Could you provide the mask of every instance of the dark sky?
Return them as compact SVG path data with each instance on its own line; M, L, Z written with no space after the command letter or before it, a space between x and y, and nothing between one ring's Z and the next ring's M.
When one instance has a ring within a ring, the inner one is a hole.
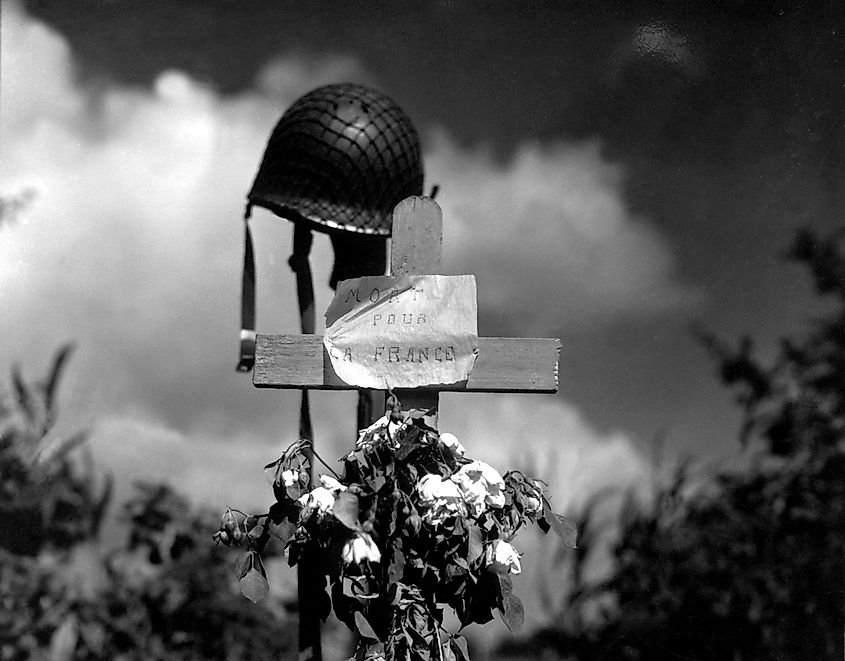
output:
M599 330L562 322L561 396L577 404L600 428L624 428L646 445L660 431L681 452L720 452L731 448L738 420L708 358L689 333L697 323L730 339L749 332L770 349L776 337L797 331L817 308L803 272L781 260L794 230L802 225L825 230L841 225L845 190L845 70L841 2L354 2L32 1L23 6L67 38L81 78L92 86L125 85L150 86L162 70L179 69L227 96L246 91L270 59L290 52L316 61L328 54L353 54L419 126L439 125L458 145L488 147L504 162L520 144L599 139L606 156L624 167L626 204L660 232L672 247L678 278L703 294L694 311L609 322ZM487 335L525 333L532 325L481 310L480 331Z

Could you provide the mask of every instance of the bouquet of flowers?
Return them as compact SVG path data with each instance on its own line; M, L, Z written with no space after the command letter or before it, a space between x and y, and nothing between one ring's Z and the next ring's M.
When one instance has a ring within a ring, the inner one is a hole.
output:
M466 640L443 627L444 608L451 608L462 625L490 622L496 609L509 629L518 630L524 622L524 609L512 589L511 575L521 573L521 557L511 542L523 526L536 523L545 533L552 529L574 548L576 533L573 523L553 511L544 493L545 484L514 470L502 474L485 462L471 459L454 434L437 432L433 417L421 410L402 411L397 398L390 396L385 416L359 434L354 450L342 458L343 474L319 475L319 484L311 484L311 462L316 456L309 441L301 440L290 446L279 459L264 468L270 475L276 500L267 513L252 516L230 508L224 515L215 542L246 547L237 568L243 594L255 602L269 591L261 553L273 536L286 538L285 556L292 567L306 555L324 574L331 593L322 592L325 618L331 609L357 636L356 659L468 661Z

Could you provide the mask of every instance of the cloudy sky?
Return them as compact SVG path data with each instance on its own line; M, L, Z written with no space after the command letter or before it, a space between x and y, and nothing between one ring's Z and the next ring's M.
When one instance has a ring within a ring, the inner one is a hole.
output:
M427 185L438 183L445 221L444 270L478 275L480 334L561 337L561 390L558 396L444 396L442 423L498 465L547 460L562 508L596 487L633 480L654 457L654 438L663 438L662 456L722 457L734 452L738 416L708 357L689 332L696 323L729 339L750 332L767 352L781 335L796 332L819 309L802 271L780 258L796 227L830 229L840 223L843 203L842 43L831 8L804 3L689 3L571 2L253 2L73 2L3 3L0 18L0 194L6 201L0 229L0 372L19 361L33 377L46 369L52 351L66 340L78 344L63 394L64 429L88 425L95 429L94 448L102 464L122 475L168 477L216 507L236 498L261 505L268 494L257 469L296 435L297 394L256 390L236 371L242 207L271 128L292 100L321 83L354 81L380 88L402 104L422 135ZM254 216L259 265L259 331L296 333L289 224L259 209ZM351 394L319 394L315 403L317 442L339 452L355 423ZM314 254L319 311L329 304L330 247L320 236Z

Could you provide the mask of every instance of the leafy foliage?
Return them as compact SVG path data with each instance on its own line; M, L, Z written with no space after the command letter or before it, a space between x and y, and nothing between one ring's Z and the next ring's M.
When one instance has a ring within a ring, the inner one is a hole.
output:
M244 595L253 600L261 595L264 570L258 559L273 536L286 540L285 552L291 567L305 558L315 559L328 585L325 616L330 610L358 636L355 659L468 659L465 639L444 629L444 608L452 609L462 625L490 622L496 609L511 630L522 628L524 608L513 590L510 576L521 571L519 555L510 543L519 530L531 523L556 531L571 546L576 542L573 524L551 510L541 483L515 470L501 476L492 466L465 457L465 450L453 435L436 431L431 416L420 410L402 411L397 400L391 396L386 415L359 435L355 448L343 458L344 476L321 475L319 487L310 483L311 464L316 456L309 442L300 440L265 469L271 474L276 501L266 514L248 516L238 510L226 510L215 538L219 543L247 548L237 572Z
M658 494L656 507L647 513L632 507L622 513L622 538L616 549L617 573L602 585L580 585L566 608L579 609L601 597L613 597L615 606L603 608L603 617L590 626L553 628L535 635L532 647L554 648L574 659L603 659L796 660L842 659L845 622L845 327L845 256L838 238L821 239L802 232L789 255L811 269L819 293L832 299L834 306L800 341L783 340L779 355L768 365L756 359L751 341L746 338L734 349L706 333L701 336L718 361L722 378L734 391L746 417L739 438L746 449L748 465L743 469L719 470L707 479L696 478L683 466Z
M34 555L46 547L62 549L97 535L111 494L111 480L98 487L91 464L81 464L74 460L73 452L87 440L87 432L83 431L58 439L53 431L57 413L56 395L63 372L72 351L72 345L65 345L56 353L46 378L33 384L27 383L17 365L12 372L12 393L0 399L0 521L0 548L18 554Z
M217 525L213 514L193 508L188 501L166 485L139 484L122 512L127 538L114 548L104 549L96 538L110 497L110 482L97 489L91 462L78 464L84 434L51 440L56 413L56 394L70 351L65 347L57 356L45 381L30 385L16 368L13 374L13 396L2 399L0 459L0 661L50 658L56 660L105 660L277 658L294 652L292 622L283 604L272 598L248 609L232 598L239 591L229 572L234 554L208 544L209 533Z

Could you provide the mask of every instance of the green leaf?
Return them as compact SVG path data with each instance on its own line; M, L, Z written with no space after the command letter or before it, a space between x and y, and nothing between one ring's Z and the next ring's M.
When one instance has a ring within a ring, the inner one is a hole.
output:
M37 462L43 464L51 462L59 462L63 460L74 450L88 440L90 434L87 430L83 430L45 447L40 451L37 458Z
M277 484L280 482L279 477L280 472L279 469L282 460L279 459L264 466L263 471L266 480L271 484Z
M17 403L29 422L35 424L36 415L34 409L33 398L29 388L23 378L20 370L20 366L16 364L12 368L12 379Z
M469 528L469 534L467 537L467 560L471 564L480 558L482 553L484 553L484 542L480 531L477 526L470 525Z
M368 484L373 492L378 492L386 483L386 478L382 475L377 475L368 480Z
M427 649L428 643L425 637L415 626L412 625L405 629L405 633L409 638L410 643L415 649L413 650L420 654L422 651Z
M268 520L264 519L258 522L250 529L248 533L248 537L254 541L259 540L265 533L267 529L266 525Z
M511 592L503 595L503 603L502 620L511 632L518 632L523 628L525 617L524 608L520 599Z
M516 632L522 629L525 617L524 608L521 601L513 592L513 583L510 575L506 574L497 575L501 598L501 607L500 611L503 621L511 632Z
M370 579L366 576L344 576L342 581L343 587L343 595L350 598L357 599L376 599L379 595L371 592L370 583Z
M388 570L388 580L391 584L400 581L404 573L405 563L405 556L400 547L396 546L394 549L393 558Z
M248 551L238 558L235 568L236 575L239 580L243 578L253 567L253 551Z
M74 349L73 343L66 343L55 354L48 378L44 386L44 405L46 414L48 419L46 422L48 427L52 426L52 422L54 418L54 409L55 397L57 390L64 368Z
M355 623L359 633L363 637L378 640L378 637L375 633L372 627L363 614L359 611L355 611L354 616Z
M241 591L244 596L254 603L261 601L266 596L269 591L269 583L259 570L253 567L241 578L239 582Z
M78 622L75 615L68 615L62 622L56 630L52 634L50 642L49 658L54 661L70 661L73 657L77 644L79 636Z
M513 585L511 577L509 573L500 573L495 575L495 580L498 584L499 588L499 592L503 599L505 594L511 593L513 589Z
M431 651L431 659L442 659L442 661L457 661L456 657L448 640L441 642L438 635L432 636Z
M466 638L458 634L455 634L450 637L450 646L453 650L457 658L457 661L469 661L469 656Z
M400 445L395 451L395 455L398 461L402 461L406 460L409 455L415 450L421 447L421 444L412 441L406 442L403 441Z
M569 519L553 511L547 499L543 498L544 508L544 518L551 528L563 541L566 546L573 549L577 547L577 526Z
M361 529L358 521L359 505L357 496L346 491L342 491L337 494L333 507L333 515L342 523L347 527L353 530Z

